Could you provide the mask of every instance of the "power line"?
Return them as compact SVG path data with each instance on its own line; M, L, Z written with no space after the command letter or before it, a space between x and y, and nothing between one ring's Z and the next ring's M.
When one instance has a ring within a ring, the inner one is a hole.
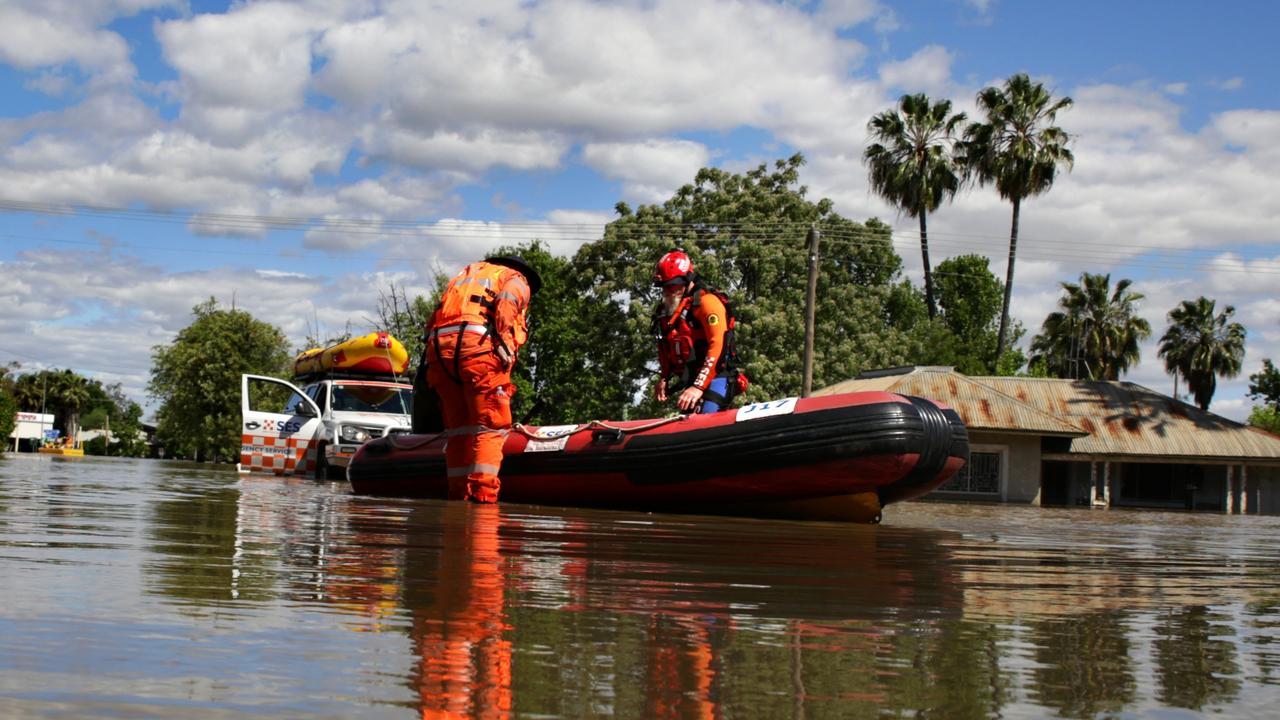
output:
M1211 256L1199 258L1165 258L1094 251L1078 253L1064 250L1024 247L1017 257L1021 260L1070 261L1093 260L1119 267L1139 266L1145 269L1204 271L1206 263L1213 263L1218 271L1271 275L1280 273L1280 263L1275 267L1250 267L1250 256L1227 260ZM0 234L0 238L90 247L100 247L106 250L128 250L136 252L157 252L242 257L246 256L280 258L295 262L296 258L281 252L254 251L235 249L219 250L199 248L151 245L115 241L109 242L7 234ZM836 230L824 236L824 246L838 245L846 247L879 246L884 236L876 231L854 231ZM931 249L959 254L987 254L978 247L935 240L930 243ZM918 240L903 233L890 234L890 243L905 252L918 248ZM512 237L477 234L457 237L431 237L423 239L443 239L489 240L496 243L518 241ZM386 262L425 262L434 258L422 255L382 255L379 259ZM355 256L368 250L362 249L310 249L315 253L341 257ZM583 244L601 240L598 236L575 238ZM884 263L863 262L867 267L890 267ZM1272 258L1254 256L1253 261L1266 262ZM774 237L757 238L768 241ZM790 239L776 239L781 243ZM624 243L632 240L620 239Z
M589 242L602 239L600 232L608 223L560 223L544 221L505 221L499 222L440 219L431 225L415 220L352 218L324 218L254 214L213 213L193 211L181 216L171 212L107 206L45 203L0 198L0 209L54 215L85 215L236 230L279 229L387 237L432 237L463 240L494 237L494 227L501 228L504 238L516 240L522 237L550 242ZM781 234L787 231L804 234L812 223L808 221L765 221L761 222L687 222L674 227L694 233L706 232L735 234L747 228L765 233ZM929 233L932 242L957 242L961 239L1007 243L1007 236L988 235L934 230ZM1135 250L1152 250L1175 253L1207 253L1213 250L1131 242L1124 247ZM1071 247L1094 247L1110 250L1116 248L1113 242L1072 239ZM1049 242L1034 235L1024 235L1018 240L1023 246ZM912 231L893 229L891 234L906 239L919 239ZM825 236L851 231L847 228L828 227L823 230ZM649 228L640 226L627 229L636 234L644 234ZM671 230L673 225L664 223L660 230ZM852 230L874 234L874 230Z

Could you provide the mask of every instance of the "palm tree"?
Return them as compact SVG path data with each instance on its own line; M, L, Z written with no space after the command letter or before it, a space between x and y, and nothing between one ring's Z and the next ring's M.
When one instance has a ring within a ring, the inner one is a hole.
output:
M63 418L64 428L68 437L75 438L79 430L79 411L90 401L89 380L67 368L61 372L55 372L49 377L48 396L49 404L58 408Z
M1086 273L1082 273L1079 284L1062 282L1064 293L1058 304L1061 309L1046 317L1041 332L1032 341L1032 363L1043 360L1051 373L1059 377L1095 380L1118 380L1120 375L1138 362L1140 342L1151 335L1150 323L1137 315L1137 302L1145 296L1129 290L1132 283L1129 279L1120 279L1112 291L1109 275Z
M1012 202L1012 222L1001 320L998 336L997 357L1003 354L1007 344L1011 295L1013 284L1021 203L1023 199L1046 192L1053 184L1059 165L1071 168L1074 158L1068 147L1069 135L1054 124L1058 112L1071 106L1073 102L1068 96L1055 100L1041 83L1033 83L1025 73L1018 73L1006 80L1003 88L987 87L977 95L977 104L986 116L986 122L969 124L956 150L968 176L975 177L981 185L994 184L1000 196Z
M871 187L875 192L911 217L918 217L927 304L930 319L936 317L936 305L928 247L926 215L938 209L944 199L953 198L961 182L952 154L956 129L967 117L962 113L951 115L951 102L944 99L933 105L925 94L902 95L897 110L884 111L869 120L868 127L875 142L864 150L864 161L868 164Z
M1240 323L1230 322L1236 309L1228 304L1221 313L1215 314L1215 301L1202 296L1194 301L1184 301L1168 313L1169 326L1159 342L1158 356L1164 358L1166 370L1174 375L1175 381L1179 374L1185 379L1198 407L1207 411L1216 388L1216 376L1231 378L1240 373L1245 350L1246 329Z

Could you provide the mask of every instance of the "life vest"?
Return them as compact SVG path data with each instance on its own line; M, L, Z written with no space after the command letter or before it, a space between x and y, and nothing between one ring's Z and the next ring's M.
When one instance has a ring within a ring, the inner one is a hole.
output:
M654 314L654 330L659 347L660 363L665 370L680 373L685 382L690 382L689 375L703 364L708 348L706 330L693 311L699 307L704 293L712 293L724 304L726 319L722 353L715 366L716 375L729 377L730 386L736 386L743 392L747 384L745 376L738 372L738 356L736 351L735 334L737 320L728 297L724 292L714 288L696 287L693 292L685 296L672 314L666 317L660 302Z
M469 265L450 281L432 317L427 340L433 344L439 359L441 346L452 340L455 364L461 355L491 350L499 355L508 365L514 361L515 353L528 339L526 313L530 297L530 290L520 273L508 267L485 262L477 262ZM506 327L498 328L496 314L500 300L510 300L519 309ZM467 336L479 336L479 343Z

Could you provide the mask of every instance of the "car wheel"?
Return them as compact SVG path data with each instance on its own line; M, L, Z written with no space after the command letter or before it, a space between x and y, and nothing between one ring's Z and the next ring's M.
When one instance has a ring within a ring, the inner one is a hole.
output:
M333 480L335 473L333 468L328 464L325 452L326 448L322 446L319 452L315 476L317 480L326 481Z

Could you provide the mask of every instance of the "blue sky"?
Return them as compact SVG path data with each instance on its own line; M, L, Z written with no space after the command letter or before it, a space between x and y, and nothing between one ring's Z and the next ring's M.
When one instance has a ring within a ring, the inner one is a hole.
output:
M784 2L619 2L489 0L436 8L407 0L225 3L172 0L0 0L0 206L0 299L0 362L20 361L26 369L67 366L144 398L152 350L190 322L190 308L213 294L281 327L297 345L319 321L321 332L364 331L388 282L425 292L433 269L450 271L492 246L539 237L565 255L598 234L616 202L659 203L706 165L738 171L800 151L808 158L801 180L848 218L889 220L910 279L921 284L915 226L869 193L861 156L867 120L908 91L949 98L972 116L975 92L1024 71L1076 104L1058 120L1073 136L1076 168L1024 208L1014 314L1033 334L1067 282L1086 270L1134 279L1157 337L1176 302L1203 294L1234 305L1250 333L1244 374L1221 385L1212 410L1240 420L1248 414L1247 375L1280 351L1280 250L1274 225L1280 214L1280 110L1273 33L1280 11L1268 2L1006 2L983 0ZM1003 273L1010 208L988 189L971 189L930 218L935 260L966 252L986 253ZM1168 393L1173 387L1149 342L1129 379ZM301 220L309 229L281 228L264 218Z

